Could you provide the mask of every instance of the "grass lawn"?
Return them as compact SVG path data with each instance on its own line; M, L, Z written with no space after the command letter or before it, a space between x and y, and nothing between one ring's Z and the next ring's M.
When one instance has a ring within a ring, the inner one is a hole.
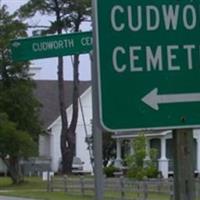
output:
M169 196L167 195L161 194L151 193L149 194L147 199L150 200L170 200ZM129 192L127 194L126 192L125 198L132 200L132 199L136 200L139 199L143 199L143 195L142 191L139 197L138 194L131 192L133 193ZM120 195L119 191L117 196L117 191L115 192L109 192L105 193L105 196L111 199L115 199L120 197Z
M13 190L17 189L15 190L32 189L46 189L47 185L47 183L43 181L42 180L40 177L27 177L25 178L25 182L19 185L13 185L11 179L7 177L0 177L0 191L3 190Z
M66 193L62 191L58 192L59 191L49 192L46 191L47 187L47 182L41 181L43 180L39 177L29 177L25 178L25 182L19 185L12 185L11 179L3 177L0 177L0 194L4 195L20 197L24 197L37 199L44 200L94 200L94 196L91 192L89 196L87 192L86 195L82 196L80 192L74 192L70 191L69 193ZM150 193L148 197L148 200L170 200L169 195ZM105 194L105 200L116 199L114 200L120 199L120 192L118 191L107 191ZM128 199L137 199L138 195L138 194L132 192L128 192L125 196L130 198ZM143 194L141 192L140 197L141 199L143 195Z
M47 183L42 181L41 178L37 177L29 177L25 178L25 182L19 185L13 185L11 180L9 178L1 177L0 178L0 194L9 196L22 197L32 198L44 200L91 200L94 198L87 196L81 196L80 194L76 194L72 195L73 194L67 194L63 192L46 192L47 184Z
M23 197L32 198L40 200L93 200L93 198L88 196L74 195L67 194L63 192L54 192L52 193L43 191L14 191L12 192L7 193L3 194L5 193L2 194L5 195L19 197Z

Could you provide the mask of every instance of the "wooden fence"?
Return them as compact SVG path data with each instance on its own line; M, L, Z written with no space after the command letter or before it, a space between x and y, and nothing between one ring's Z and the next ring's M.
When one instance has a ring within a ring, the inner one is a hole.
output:
M54 191L61 191L73 193L80 193L83 195L87 194L88 192L92 194L93 192L94 194L94 179L89 177L89 178L82 176L69 177L67 176L58 176L54 177L51 177L48 181L47 187L47 191L53 192Z
M163 200L174 200L173 183L173 179L149 179L141 181L132 180L124 177L116 177L114 178L105 178L104 183L105 199L108 200L148 200L162 199ZM48 182L47 190L51 192L56 191L63 191L69 193L76 194L78 193L84 195L88 195L93 196L95 191L94 184L94 178L89 176L76 176L70 177L66 176L58 177L52 177ZM200 179L196 179L196 199L199 199L200 193Z

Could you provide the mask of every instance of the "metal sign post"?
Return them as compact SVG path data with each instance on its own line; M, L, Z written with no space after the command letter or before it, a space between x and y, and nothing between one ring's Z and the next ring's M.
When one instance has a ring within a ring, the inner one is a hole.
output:
M93 112L92 129L93 138L94 156L94 165L95 185L95 200L103 200L104 198L104 180L103 171L102 146L102 130L99 122L99 118L98 99L98 90L97 75L97 71L95 59L93 59L93 55L91 53L90 56L91 63L92 79L92 108Z
M94 147L94 164L95 184L95 200L103 200L104 198L104 181L103 168L103 164L102 139L102 133L103 135L102 129L100 124L99 113L99 101L98 84L98 80L97 59L96 52L97 54L96 37L97 33L95 28L96 24L95 16L96 14L95 9L97 1L96 0L92 0L92 10L93 18L92 16L93 22L93 45L94 49L92 55L90 53L91 57L92 67L91 66L92 78L92 99L93 119L93 133L94 143L93 141Z
M193 142L193 133L192 129L180 129L178 130L173 130L174 156L174 188L175 200L194 200L195 198L195 194L194 175L194 166L193 164L194 160L193 151L194 153Z

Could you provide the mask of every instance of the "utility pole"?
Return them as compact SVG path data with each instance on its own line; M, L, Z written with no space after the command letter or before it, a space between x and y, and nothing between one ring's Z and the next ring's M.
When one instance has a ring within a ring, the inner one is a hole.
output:
M174 156L174 190L175 200L193 200L195 199L194 172L194 164L193 166L194 160L193 137L193 133L192 129L175 129L177 130L173 130L173 136Z

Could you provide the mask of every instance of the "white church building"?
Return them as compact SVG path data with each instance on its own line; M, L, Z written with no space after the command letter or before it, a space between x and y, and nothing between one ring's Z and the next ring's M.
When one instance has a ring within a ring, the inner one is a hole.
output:
M41 119L43 122L46 131L47 132L39 137L39 157L41 158L50 160L50 167L53 172L58 172L60 168L61 160L60 140L61 126L61 119L59 114L58 91L57 81L45 81L40 80L35 82L37 87L36 91L36 95L43 106L41 110ZM78 120L77 124L76 133L76 151L74 156L79 158L83 165L82 166L84 172L92 172L91 157L90 147L87 142L91 135L91 125L92 115L91 89L89 81L81 81L80 87L79 110ZM67 102L67 106L66 110L69 123L72 115L72 106L71 101L73 86L73 81L65 81L65 97Z

